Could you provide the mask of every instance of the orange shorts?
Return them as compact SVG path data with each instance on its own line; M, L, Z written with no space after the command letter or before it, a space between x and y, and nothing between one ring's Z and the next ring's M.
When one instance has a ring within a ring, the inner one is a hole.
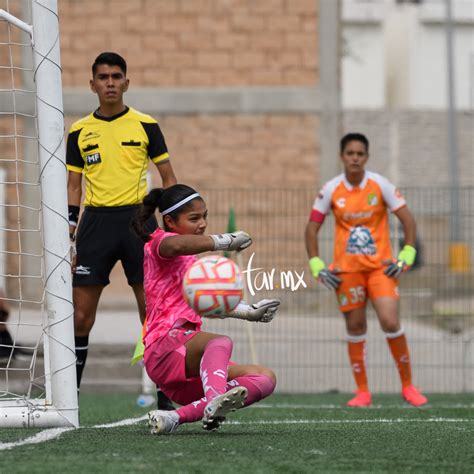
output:
M344 312L363 307L367 304L367 299L373 300L382 297L387 297L399 300L398 280L384 275L384 267L370 272L350 273L342 273L337 275L343 280L336 292L339 303L340 310Z

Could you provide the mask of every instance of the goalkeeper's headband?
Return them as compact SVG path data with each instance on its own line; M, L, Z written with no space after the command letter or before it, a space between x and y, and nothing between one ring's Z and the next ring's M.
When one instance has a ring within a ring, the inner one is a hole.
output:
M161 212L161 215L164 216L172 212L188 202L194 199L195 198L200 197L199 193L194 193L187 197L165 210Z

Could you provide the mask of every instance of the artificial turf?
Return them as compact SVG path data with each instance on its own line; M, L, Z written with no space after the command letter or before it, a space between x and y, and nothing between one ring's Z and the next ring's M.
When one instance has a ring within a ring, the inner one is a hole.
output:
M350 409L343 406L349 395L337 394L297 395L275 395L255 406L232 414L218 432L206 433L198 423L181 426L175 434L166 436L151 436L144 421L124 426L101 428L96 426L142 416L147 412L135 404L136 396L122 394L110 395L81 394L81 429L66 432L57 438L41 443L2 449L2 445L30 437L43 430L0 429L0 473L130 473L143 472L172 473L287 473L320 472L474 472L474 402L472 394L454 395L431 395L429 405L419 409L409 407L396 395L374 396L374 406L366 409Z

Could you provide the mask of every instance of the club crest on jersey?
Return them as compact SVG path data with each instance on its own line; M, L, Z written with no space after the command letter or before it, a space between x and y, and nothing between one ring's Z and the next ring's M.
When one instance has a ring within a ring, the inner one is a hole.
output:
M339 297L339 301L342 306L344 306L348 304L348 300L345 294L340 294Z
M370 206L374 206L378 204L378 199L376 194L374 193L370 193L368 196L368 203Z
M92 165L96 164L101 163L101 157L99 152L88 155L86 155L86 162L88 165Z
M358 225L359 226L352 227L350 231L350 235L347 243L346 252L352 255L375 255L377 251L374 240L368 228L364 226Z

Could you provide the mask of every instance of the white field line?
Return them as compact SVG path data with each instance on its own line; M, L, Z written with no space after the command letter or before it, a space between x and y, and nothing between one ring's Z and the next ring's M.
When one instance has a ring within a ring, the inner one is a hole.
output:
M228 421L224 424L231 425L277 425L286 424L290 425L301 424L367 424L373 424L377 423L381 424L386 423L390 424L403 423L474 423L474 418L470 419L444 418L441 418L437 418L421 419L417 418L411 419L404 418L388 419L365 419L343 420L309 420L305 419L293 420L271 420L249 421Z
M117 421L117 422L106 424L96 425L91 428L113 428L121 426L126 426L135 424L148 418L148 415L143 415L143 416L136 418L131 418Z
M25 445L42 443L59 437L59 436L68 431L74 430L76 428L53 428L42 431L31 437L19 441L6 443L0 443L0 450L6 450Z
M32 444L36 444L52 440L58 438L64 433L76 429L74 428L53 428L44 430L29 438L14 442L4 443L0 443L0 451L14 448L20 446ZM147 415L141 416L142 417L124 419L113 423L96 425L91 428L98 428L105 429L131 425L135 424L146 419Z
M258 403L248 408L257 409L257 408L266 409L323 409L331 410L334 409L346 409L354 412L354 408L348 407L343 403L339 404L310 405L312 404L274 404ZM379 409L385 410L388 409L414 409L413 407L405 403L401 402L400 404L386 405L388 404L378 405L374 404L369 407L364 407L364 409L374 410ZM449 404L443 405L435 404L431 405L429 404L421 409L427 409L435 407L445 409L474 409L474 403L468 404Z
M388 419L367 419L345 420L309 420L305 419L293 420L280 420L242 421L229 421L225 424L234 425L280 425L285 424L289 425L302 424L354 424L397 423L474 423L474 419L441 418L436 416L436 418L422 419L416 418L406 419L402 418ZM53 428L42 431L31 437L19 441L6 443L0 443L0 451L6 450L25 445L36 444L52 440L57 438L66 432L74 430L74 428ZM141 417L124 419L113 423L96 425L91 427L95 429L106 429L135 424L146 419L147 415ZM274 405L269 407L276 407Z

